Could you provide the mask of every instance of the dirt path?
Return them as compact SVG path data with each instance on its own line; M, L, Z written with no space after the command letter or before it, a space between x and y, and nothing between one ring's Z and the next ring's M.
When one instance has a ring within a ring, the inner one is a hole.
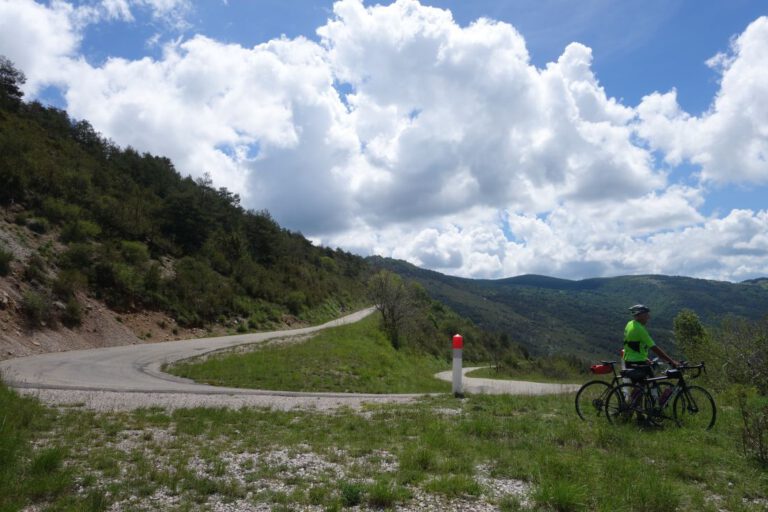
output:
M195 407L222 407L239 408L245 406L267 407L284 410L298 408L332 409L339 407L359 408L363 403L392 402L408 402L424 395L416 394L367 394L315 393L257 390L209 386L173 376L161 371L162 366L179 360L245 344L260 343L277 338L306 335L327 328L359 321L374 311L370 308L318 326L293 330L167 342L147 345L134 345L52 353L0 361L0 375L7 384L23 393L36 396L46 403L79 406L97 410L131 410L136 408L157 406L169 409ZM533 394L566 392L571 390L553 385L466 378L465 391L469 393L505 393ZM443 373L437 378L445 378Z

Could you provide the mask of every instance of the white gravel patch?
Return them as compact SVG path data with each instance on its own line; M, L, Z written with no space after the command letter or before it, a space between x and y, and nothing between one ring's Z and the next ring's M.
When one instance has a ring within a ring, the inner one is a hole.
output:
M329 411L346 407L357 410L361 409L365 404L390 403L411 403L419 397L412 395L383 395L379 397L369 395L363 396L350 395L346 396L283 396L279 394L240 394L154 393L44 389L35 389L17 388L19 393L36 397L45 403L61 407L80 407L99 412L131 411L142 408L159 407L168 410L202 407L239 409L245 407L254 407L285 411L297 409L308 409L322 411Z

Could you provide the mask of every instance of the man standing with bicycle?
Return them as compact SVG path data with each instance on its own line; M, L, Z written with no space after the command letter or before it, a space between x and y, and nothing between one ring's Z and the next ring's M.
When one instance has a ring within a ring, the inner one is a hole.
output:
M631 379L635 381L653 376L652 363L648 357L651 350L675 368L679 363L670 357L664 350L657 346L647 331L645 326L650 318L650 308L642 304L638 304L628 308L634 317L626 324L624 334L624 361L628 370L634 369Z

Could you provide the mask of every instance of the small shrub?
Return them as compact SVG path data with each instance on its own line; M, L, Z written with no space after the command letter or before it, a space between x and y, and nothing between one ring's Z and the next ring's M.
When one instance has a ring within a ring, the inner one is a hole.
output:
M43 201L42 212L46 218L53 222L58 223L76 219L80 215L81 211L79 207L68 203L60 199L49 197Z
M363 488L360 484L349 482L342 482L340 490L341 498L343 506L348 507L354 507L359 505L362 503L363 493Z
M59 264L65 268L71 268L84 270L89 268L92 266L95 256L95 251L92 245L85 243L74 243L69 246L61 255L59 259Z
M368 505L376 509L389 509L394 507L396 503L406 500L409 494L403 489L386 480L379 480L369 486L366 500Z
M74 297L70 297L65 306L65 308L62 313L62 323L68 327L74 327L82 324L82 317L83 315L82 308L78 300Z
M27 225L30 230L36 233L40 234L44 234L48 232L50 228L50 224L48 220L44 218L34 218L29 221Z
M535 501L542 506L546 506L548 510L555 510L565 512L581 510L586 509L586 505L589 497L587 489L584 486L564 479L544 483L534 494Z
M63 467L64 450L60 448L50 448L44 450L35 456L31 464L31 468L30 468L32 475L39 476L48 475L56 472Z
M0 246L0 276L6 276L10 273L11 267L11 263L14 258L13 253Z
M140 242L132 241L122 241L120 245L120 251L125 261L131 265L138 266L148 262L150 257L149 251L146 245Z
M25 212L20 212L22 213L17 214L14 219L14 223L20 226L26 226L29 219L29 214Z
M299 315L303 310L307 300L306 296L303 292L299 291L293 291L288 293L286 297L284 302L291 314L295 315Z
M741 388L738 393L738 403L743 422L742 427L742 444L745 456L753 458L763 465L768 467L768 401L765 397L761 397L752 389Z
M81 243L98 237L101 233L101 228L96 224L92 222L83 220L76 220L67 223L62 230L61 237L62 242L67 243Z
M68 299L74 296L76 292L85 288L87 284L87 278L77 270L68 269L60 272L53 284L52 289L53 293L58 297L62 299Z
M44 326L52 322L52 306L49 298L39 293L33 291L29 291L24 294L22 301L22 309L30 325L35 328Z
M83 510L91 512L100 512L108 510L110 503L109 499L103 492L95 490L97 491L92 491L85 497Z
M37 254L33 254L30 258L24 271L24 278L28 283L36 282L42 284L47 283L48 279L45 262L41 256Z
M314 505L321 505L325 503L329 502L331 494L330 489L324 486L315 485L309 489L309 502Z

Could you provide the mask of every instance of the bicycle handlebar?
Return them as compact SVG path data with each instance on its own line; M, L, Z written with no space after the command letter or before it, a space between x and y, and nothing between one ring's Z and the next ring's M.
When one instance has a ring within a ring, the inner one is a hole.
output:
M689 370L697 370L696 374L691 376L691 378L698 378L702 372L707 373L704 361L697 365L688 365L688 361L681 361L681 363L677 368L684 371Z

